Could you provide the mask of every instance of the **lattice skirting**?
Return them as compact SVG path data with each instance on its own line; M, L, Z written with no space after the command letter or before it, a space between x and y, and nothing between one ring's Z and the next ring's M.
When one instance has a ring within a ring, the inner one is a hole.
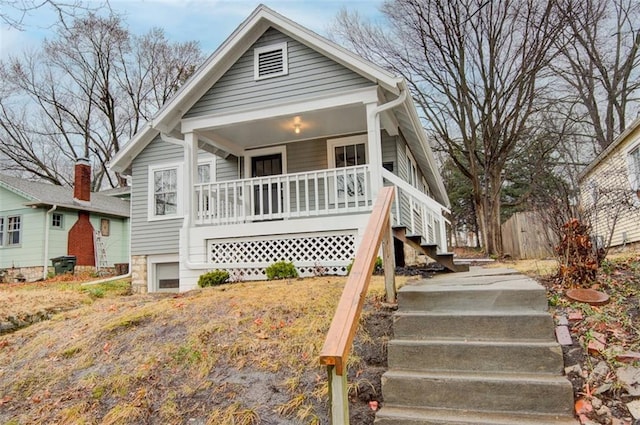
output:
M317 275L346 275L346 267L355 256L356 246L356 231L343 231L339 232L305 233L289 235L278 235L242 238L214 239L207 241L208 262L216 269L224 269L230 272L232 280L257 280L266 279L265 269L270 265L281 260L293 262L301 276L305 277Z

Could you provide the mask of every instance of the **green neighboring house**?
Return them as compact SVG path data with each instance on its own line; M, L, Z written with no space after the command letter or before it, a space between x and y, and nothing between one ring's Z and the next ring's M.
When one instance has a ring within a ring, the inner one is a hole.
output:
M52 268L51 258L75 254L74 249L79 249L69 239L69 233L81 214L87 214L93 230L86 238L91 245L96 243L95 232L99 232L102 250L94 250L102 253L102 266L113 267L116 263L129 263L129 223L130 209L128 200L99 193L91 193L89 201L81 201L75 198L73 189L44 183L27 181L23 179L0 174L0 264L1 276L5 282L24 281L33 281L43 278ZM79 263L79 266L91 266L91 264Z

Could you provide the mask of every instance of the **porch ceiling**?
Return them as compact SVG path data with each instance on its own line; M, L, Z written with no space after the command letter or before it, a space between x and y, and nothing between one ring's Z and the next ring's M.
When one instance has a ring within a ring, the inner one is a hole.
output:
M295 141L312 139L367 131L366 110L363 103L325 109L303 112L301 113L233 123L203 130L198 130L197 133L215 142L225 145L232 144L242 149L273 145ZM295 132L296 126L299 126L299 133Z

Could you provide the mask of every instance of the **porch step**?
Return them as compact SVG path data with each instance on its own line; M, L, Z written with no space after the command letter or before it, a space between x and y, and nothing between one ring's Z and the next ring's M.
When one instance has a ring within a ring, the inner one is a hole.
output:
M454 279L445 281L433 279L420 285L408 285L401 288L398 292L398 299L399 311L411 311L424 310L433 312L460 311L492 311L496 312L523 311L547 311L547 302L545 290L534 281L514 272L506 272L502 269L487 269L489 274L483 276L479 276L472 273L464 273L456 274Z
M561 415L572 415L573 399L573 392L570 382L563 377L544 374L530 374L451 372L422 372L414 370L396 370L388 370L382 377L383 392L385 404L469 410L486 410L504 412L525 412Z
M541 342L523 341L499 341L501 342L452 340L399 340L395 339L388 342L388 367L406 370L451 371L464 371L483 372L500 371L504 373L524 373L561 374L563 370L563 355L561 347L554 341Z
M394 226L393 231L394 237L434 260L441 265L447 270L453 272L464 272L469 270L468 264L459 264L454 261L454 253L438 252L438 246L435 244L423 244L423 236L416 234L408 234L406 226Z
M376 414L375 425L516 425L578 425L577 421L564 415L555 415L491 412L464 410L421 408L416 407L410 408L386 405L384 409Z
M524 339L531 341L549 341L554 339L553 320L548 313L541 311L466 311L452 310L439 312L425 311L397 311L394 317L394 334L396 339L447 339L473 341L496 341Z
M548 312L544 288L531 279L507 269L486 269L472 268L469 272L441 275L402 287L398 293L398 309L394 315L394 338L387 344L389 370L382 377L383 406L376 414L375 425L470 425L543 424L578 425L573 416L573 390L570 382L563 376L563 356L561 348L555 339L553 320Z

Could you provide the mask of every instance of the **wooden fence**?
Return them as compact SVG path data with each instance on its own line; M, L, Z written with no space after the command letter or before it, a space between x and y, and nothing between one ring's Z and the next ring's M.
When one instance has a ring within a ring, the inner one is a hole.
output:
M535 259L549 257L553 255L552 246L556 238L551 231L545 224L537 212L519 212L510 217L501 227L503 249L503 253L514 259Z

